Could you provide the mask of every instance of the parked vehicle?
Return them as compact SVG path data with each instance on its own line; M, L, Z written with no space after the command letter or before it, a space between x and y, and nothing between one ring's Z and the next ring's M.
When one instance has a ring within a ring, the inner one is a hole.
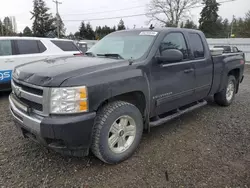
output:
M12 72L15 66L27 63L33 61L41 60L47 58L51 58L65 56L69 56L78 55L81 53L75 44L71 40L57 39L42 38L26 37L0 37L0 91L7 90L11 89L10 83Z
M80 41L76 43L78 44L77 45L80 50L84 53L88 51L88 46L86 42Z
M239 50L236 46L222 45L220 46L214 46L214 48L222 48L223 49L223 53L234 53L243 52Z
M18 127L23 135L41 143L58 152L75 156L87 156L90 149L101 160L110 164L116 164L129 158L135 151L141 139L143 130L149 131L152 127L160 125L187 112L208 104L205 99L209 96L214 96L215 102L222 106L229 106L233 101L243 79L244 62L243 53L226 54L210 52L204 35L201 31L175 28L150 29L121 31L110 34L104 38L88 51L84 57L57 58L50 61L43 60L19 66L14 70L12 83L13 91L9 98L11 112Z

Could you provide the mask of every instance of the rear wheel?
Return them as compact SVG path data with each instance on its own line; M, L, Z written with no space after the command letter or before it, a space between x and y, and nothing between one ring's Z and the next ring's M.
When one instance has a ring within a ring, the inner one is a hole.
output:
M131 104L126 102L120 101L116 101L108 104L98 111L94 127L92 146L91 148L93 153L101 160L107 163L111 164L115 164L123 161L130 157L134 153L136 149L139 144L142 134L143 130L143 125L142 116L138 108Z
M225 88L220 92L215 94L214 97L216 103L222 106L229 106L233 101L234 100L237 86L236 80L234 76L230 75L228 78L227 84Z

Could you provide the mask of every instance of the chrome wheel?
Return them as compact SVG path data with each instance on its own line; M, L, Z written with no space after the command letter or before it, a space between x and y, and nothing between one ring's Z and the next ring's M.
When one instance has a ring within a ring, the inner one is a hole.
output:
M235 87L234 83L231 81L230 81L227 87L226 93L226 97L227 101L231 101L234 95Z
M120 117L110 126L108 142L109 147L114 153L118 153L118 154L122 153L128 149L132 144L134 141L136 133L136 125L134 119L129 116L125 115Z

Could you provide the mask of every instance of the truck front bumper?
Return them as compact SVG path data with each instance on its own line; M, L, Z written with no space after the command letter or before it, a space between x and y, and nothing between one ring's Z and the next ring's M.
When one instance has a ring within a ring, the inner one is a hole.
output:
M10 96L9 98L10 106L10 110L15 122L15 124L21 132L24 137L29 138L54 150L65 155L77 156L79 157L88 155L90 146L91 145L92 131L96 114L95 112L84 114L78 115L56 116L52 116L44 117L31 112L32 113L27 114L17 107Z

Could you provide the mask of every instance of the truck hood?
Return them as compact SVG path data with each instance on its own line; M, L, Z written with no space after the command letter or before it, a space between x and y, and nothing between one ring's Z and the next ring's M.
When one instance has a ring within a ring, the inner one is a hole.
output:
M73 77L81 75L90 74L96 72L123 66L128 60L122 60L106 58L88 57L82 56L80 57L64 57L52 59L48 59L27 63L16 67L13 74L13 77L21 81L40 86L51 87L55 86L59 86L66 80Z

